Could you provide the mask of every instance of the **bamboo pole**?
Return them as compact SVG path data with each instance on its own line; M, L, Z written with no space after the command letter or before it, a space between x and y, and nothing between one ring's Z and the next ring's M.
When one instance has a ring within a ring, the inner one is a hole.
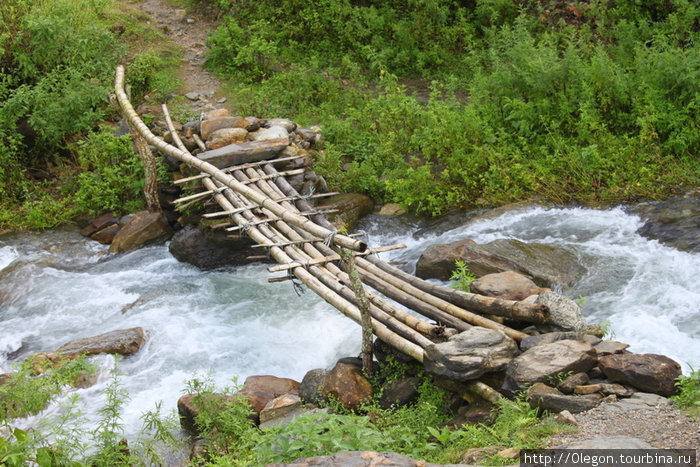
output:
M549 316L549 309L544 305L489 297L465 292L429 282L407 273L375 258L367 258L367 260L387 273L400 278L418 289L447 301L455 305L472 311L515 319L540 324L546 322Z
M203 172L210 174L212 178L252 201L268 209L286 221L303 229L322 239L329 238L336 244L357 251L364 251L367 247L366 243L338 234L337 230L325 228L304 217L298 216L267 197L242 184L232 177L218 169L213 165L203 161L180 149L171 145L156 137L140 119L131 105L123 89L124 73L124 67L120 65L116 69L115 86L115 92L120 105L126 117L144 137L150 144L195 168Z
M445 334L445 329L425 322L397 308L373 294L365 292L370 301L370 311L373 317L377 319L399 334L424 347L433 342L423 336L437 336ZM328 271L317 276L328 286L357 304L356 298L351 291L353 284L348 275L333 264L325 264ZM304 243L304 251L313 258L325 258L317 248L331 249L319 243L315 245L310 244L308 240L298 240ZM280 222L275 225L286 237L293 239L302 239L304 232L297 232L285 223ZM287 194L292 192L285 190L280 190L275 184L268 183L258 185L269 196L274 196L277 191ZM289 209L296 209L293 205L289 204ZM315 275L317 269L310 269ZM254 172L247 175L254 176Z
M450 330L440 325L434 325L420 319L402 310L373 293L369 293L369 298L372 303L380 309L421 333L430 336L439 336L451 334ZM305 250L315 258L336 254L329 248L322 244L318 244L315 246L304 246ZM279 191L288 196L290 196L297 191L284 179L280 178L275 180L274 184ZM350 279L345 273L332 263L328 263L325 267L347 285L349 285ZM291 238L303 238L305 232L297 232L287 225L288 230L284 233ZM296 200L296 202L302 210L311 210L314 208L304 199ZM274 171L274 167L268 166L263 166L263 169L266 173ZM320 217L320 221L330 224L324 217ZM458 320L454 320L454 324L459 325L464 325ZM448 314L444 314L447 320L452 319ZM293 205L289 205L290 209L296 209Z
M322 271L317 271L310 267L308 272L304 267L299 267L292 270L294 275L325 300L356 322L361 323L360 311L351 303L330 289L314 276L322 273ZM382 323L373 320L371 324L374 334L384 341L420 362L423 362L423 351L421 346L395 333ZM259 228L253 227L249 229L248 234L257 242L262 244L268 241L280 241L270 232L266 235L259 231L266 229L272 230L266 225ZM279 262L289 262L293 259L281 247L270 246L270 254ZM229 190L225 190L222 195L235 195ZM222 204L223 209L229 209L226 205ZM294 250L291 246L286 248L290 250ZM228 206L235 206L229 202ZM212 182L207 179L207 183ZM213 187L217 184L213 182Z
M362 275L365 271L375 275L384 276L384 279L403 292L471 324L480 326L491 329L499 330L515 340L520 341L529 336L519 331L515 330L496 322L458 307L442 299L433 296L423 291L392 275L384 273L384 271L360 256L357 261L357 265Z

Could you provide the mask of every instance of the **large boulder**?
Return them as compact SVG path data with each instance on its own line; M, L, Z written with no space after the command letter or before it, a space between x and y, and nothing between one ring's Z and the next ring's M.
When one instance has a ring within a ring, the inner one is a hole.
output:
M113 238L109 251L112 253L118 253L132 250L147 244L165 241L172 235L172 230L162 213L158 212L141 211L135 214L119 231Z
M470 285L470 289L472 293L509 300L518 301L522 300L532 295L538 294L544 290L535 284L530 278L510 270L499 273L488 274L473 281Z
M385 409L393 407L401 407L409 404L415 401L419 397L418 388L423 380L419 377L413 376L393 381L382 388L383 390L380 400L380 406Z
M374 206L373 202L368 196L354 193L343 193L326 198L318 204L317 208L338 210L337 212L329 213L325 216L339 229L348 229L355 225L359 218L372 212Z
M269 375L255 375L247 377L243 386L237 394L247 397L255 414L259 415L268 402L284 394L298 394L299 382L288 378L281 378Z
M661 241L674 247L685 251L700 252L700 189L697 188L682 196L671 198L662 202L656 202L638 205L633 210L647 220L637 232L643 236Z
M223 267L236 266L250 263L249 256L256 255L251 246L256 243L246 236L235 239L229 238L225 233L209 229L202 229L187 225L173 236L168 248L171 254L179 261L192 264L203 270L209 270Z
M460 381L464 381L477 379L485 373L505 370L508 363L519 353L517 343L500 331L483 328L475 326L451 337L445 342L426 346L425 353L424 366L429 373Z
M363 404L371 401L373 394L372 385L362 373L362 369L356 365L339 361L326 375L319 386L319 393L327 400L334 399L341 403L344 407L350 410L358 410Z
M201 153L197 155L198 158L219 168L223 168L250 162L255 162L272 158L281 153L289 144L288 138L280 138L278 139L270 139L259 141L249 141L241 143L232 143L217 149L209 150Z
M234 395L228 395L217 393L197 394L186 394L180 397L177 402L178 413L181 427L190 433L201 434L196 422L196 418L201 410L214 408L221 410L225 409L227 405L235 402L238 396Z
M666 356L654 354L641 354L625 353L607 355L599 358L599 366L610 381L629 384L643 391L658 394L664 396L669 396L676 393L675 381L681 374L681 368L679 364Z
M329 371L325 369L312 369L307 372L302 380L299 389L299 395L304 402L317 405L323 401L323 397L319 394L319 386Z
M563 340L534 347L509 362L506 372L506 376L502 391L509 396L515 395L519 391L537 382L546 382L554 377L568 373L587 372L597 364L596 351L589 343L572 340Z
M547 332L557 331L583 333L586 329L587 323L580 311L580 307L574 301L567 297L552 291L545 290L539 294L534 303L544 305L549 309L549 315L546 323L537 325L539 330Z
M116 330L92 337L76 339L65 344L55 351L65 357L72 358L83 354L90 355L100 354L102 353L128 355L138 351L148 338L143 328L139 327L128 329Z
M424 279L431 278L449 280L457 259L463 261L472 272L478 277L493 273L508 271L518 272L530 278L540 287L551 287L555 285L567 287L576 282L585 272L585 268L579 264L575 255L564 248L548 244L526 243L513 239L499 239L483 245L476 244L473 240L468 239L452 243L432 245L423 252L416 266L416 275Z

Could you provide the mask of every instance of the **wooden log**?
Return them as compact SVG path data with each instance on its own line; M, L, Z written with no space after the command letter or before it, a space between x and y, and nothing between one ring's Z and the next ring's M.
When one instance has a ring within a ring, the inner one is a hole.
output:
M309 272L300 267L293 270L294 275L321 297L344 314L360 324L359 310L349 302L325 286ZM383 341L420 362L423 362L423 349L418 345L400 336L381 323L373 321L372 326L374 334ZM236 209L234 204L226 197L233 195L230 190L226 190L220 194L215 195L217 201L224 209L231 210ZM271 256L281 263L294 261L282 248L272 246L270 250ZM256 226L248 230L248 235L260 244L270 240ZM205 187L209 189L218 189L217 183L210 179L204 179ZM248 221L240 214L236 214L236 222L243 223Z
M382 276L384 280L404 293L423 302L439 309L459 319L471 324L502 331L507 335L515 340L520 341L529 335L515 330L496 322L458 307L444 300L431 295L390 274L386 274L383 270L366 260L366 258L358 257L357 265L362 273L366 271L376 275ZM398 301L402 297L398 296L391 296Z
M369 297L371 302L381 309L420 332L426 335L435 336L450 335L457 332L453 327L447 327L440 325L434 325L413 316L396 307L382 298L375 294L369 292ZM319 257L335 253L328 247L321 244L316 244L316 247L306 244L303 248L315 257ZM273 181L280 192L291 197L296 191L284 178L278 178ZM350 279L338 268L334 264L330 263L325 266L333 273L339 277L342 281L346 282ZM469 328L465 324L458 320L454 320L450 315L440 313L446 321L452 322L464 329ZM305 199L296 201L297 206L302 210L309 210L314 208ZM303 232L296 232L293 226L289 226L290 232L285 232L288 236L297 235L301 238L307 233ZM314 220L328 226L333 226L322 216L315 216ZM276 169L268 165L263 165L263 170L267 173L274 173ZM320 248L322 252L317 251L315 247Z
M398 288L387 282L382 278L363 269L360 269L361 279L370 286L401 304L433 320L442 325L451 327L460 331L465 331L473 326L456 317L436 307L426 303L415 297L408 294L404 293Z
M259 166L263 164L284 162L305 157L305 155L299 155L295 156L291 156L280 158L273 159L250 163L243 164L235 166L227 167L220 170L225 173L229 173L234 170L240 170L248 168L253 167ZM172 183L176 184L180 184L201 179L210 176L207 174L201 174L189 177L178 180ZM195 135L196 138L200 138L196 134Z
M368 257L367 261L378 267L388 274L397 277L423 291L447 301L459 307L472 311L510 318L517 320L541 324L546 322L549 316L549 310L545 305L488 297L476 294L468 293L423 280L390 265L376 258Z
M350 279L351 288L355 295L355 302L360 312L362 333L362 348L361 353L363 365L363 369L368 375L372 375L373 368L372 315L370 310L371 306L364 287L355 266L355 260L350 250L338 247L336 252L340 255L343 268ZM416 337L423 337L419 335Z
M477 381L474 381L466 383L466 390L475 395L492 403L496 403L502 397L500 393L484 383Z
M301 266L304 267L326 263L334 261L338 261L342 258L337 254L332 254L334 255L322 256L311 259L305 262L297 262L286 264L284 264L268 267L268 272L275 272ZM370 249L361 253L354 253L357 255L365 255L389 251L397 249L406 248L406 244L397 244L393 245L389 245Z
M417 332L427 336L441 336L449 334L456 333L456 330L428 323L396 307L375 294L366 291L370 302L385 314L396 319ZM335 254L330 248L317 242L313 244L307 241L302 244L305 252L312 258L316 259L325 258L324 254L318 248L322 248L333 254ZM292 227L280 221L275 226L288 238L300 241L309 237L305 231L298 232ZM335 265L331 263L325 265L331 275L340 280L345 286L350 287L351 285L349 276ZM280 193L289 195L294 193L293 189L283 189L273 184L268 181L265 185L267 188L266 193L271 196L275 195L275 190ZM291 209L297 209L288 202L286 205ZM388 321L385 321L386 318L380 320L388 325Z
M131 105L123 90L124 74L124 66L117 66L115 81L115 91L119 103L127 118L150 144L195 168L211 175L211 177L252 202L265 207L289 223L299 227L322 239L331 238L334 243L347 248L358 251L363 251L368 248L365 242L358 241L339 234L333 229L329 229L315 223L311 220L295 214L284 208L279 204L243 185L227 174L222 172L212 165L193 156L187 152L171 145L156 137L141 120Z

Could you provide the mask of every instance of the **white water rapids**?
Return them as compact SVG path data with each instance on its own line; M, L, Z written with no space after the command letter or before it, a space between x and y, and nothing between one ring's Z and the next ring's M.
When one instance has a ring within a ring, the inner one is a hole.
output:
M337 358L359 353L360 328L310 291L298 297L289 282L268 285L266 266L257 264L228 271L204 272L175 260L164 246L149 247L121 255L108 255L106 247L85 239L75 232L56 231L40 234L13 234L0 237L0 373L10 371L12 362L21 360L34 352L53 350L72 339L97 335L112 330L140 326L148 330L149 342L136 354L119 360L120 379L129 396L122 417L128 437L139 431L141 414L162 400L165 410L173 409L189 378L210 373L219 387L230 386L233 376L241 380L253 374L268 374L300 380L309 369L331 366ZM382 254L383 259L408 261L409 270L427 245L471 238L481 244L501 237L560 245L575 253L589 272L565 294L586 299L583 312L590 322L608 321L615 340L631 344L631 352L664 354L682 364L685 373L700 366L700 292L697 277L700 272L700 255L674 249L635 234L642 221L620 208L605 210L529 207L473 222L455 218L430 226L424 222L372 216L362 223L373 246L404 242L408 249ZM99 358L102 375L97 385L76 391L85 402L85 413L94 420L103 400L111 359ZM59 409L54 406L38 416L16 423L28 427Z

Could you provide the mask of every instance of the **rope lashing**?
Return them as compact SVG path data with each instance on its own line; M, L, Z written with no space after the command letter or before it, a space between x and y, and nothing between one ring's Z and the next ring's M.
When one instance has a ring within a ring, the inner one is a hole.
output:
M293 288L297 296L299 297L303 294L304 294L306 290L304 289L303 284L302 282L298 280L294 274L292 269L288 269L287 274L288 279L289 279L293 286Z
M326 237L323 242L325 246L330 247L333 243L333 239L336 235L340 233L340 231L339 230L335 230L333 231L328 233Z

